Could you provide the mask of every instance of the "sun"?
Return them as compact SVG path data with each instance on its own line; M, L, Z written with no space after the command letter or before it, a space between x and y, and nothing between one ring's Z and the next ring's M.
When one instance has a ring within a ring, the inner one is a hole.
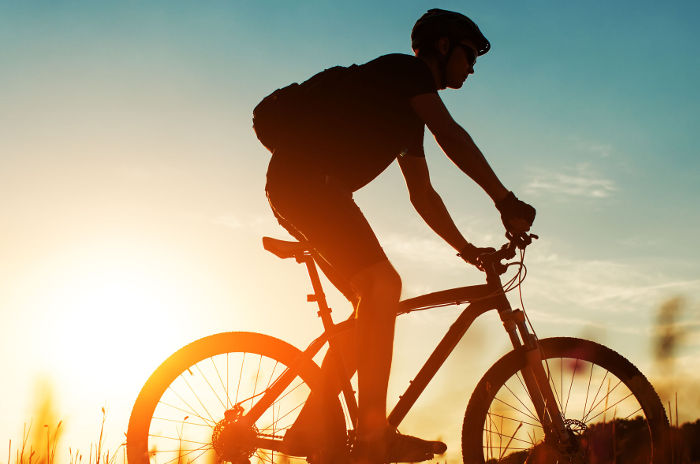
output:
M51 314L50 337L56 339L50 354L52 367L64 379L107 378L110 388L132 387L135 382L142 383L153 369L181 344L195 314L190 302L197 297L192 294L195 289L187 285L187 275L181 271L187 263L174 264L172 256L155 251L136 248L131 244L87 246L72 250L69 259L64 259L49 288L45 289L45 303Z

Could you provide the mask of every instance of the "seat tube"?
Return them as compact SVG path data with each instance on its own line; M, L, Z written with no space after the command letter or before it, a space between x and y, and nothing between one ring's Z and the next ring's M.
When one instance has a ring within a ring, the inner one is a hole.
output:
M315 262L310 254L305 254L301 259L306 266L312 285L313 291L314 293L307 295L307 301L317 303L319 309L318 314L322 321L324 328L328 331L332 329L334 325L331 315L331 309L328 307L324 292L321 284L319 274Z
M336 329L336 324L332 321L331 309L328 305L320 280L319 274L313 257L309 254L305 254L301 259L297 258L298 261L302 261L306 265L314 293L307 295L307 301L317 303L319 309L318 314L322 321L325 332L328 336L328 341L330 348L328 353L334 353L333 348L334 344L333 339L333 334ZM332 363L336 368L336 372L339 378L343 395L352 421L353 427L357 428L358 409L357 402L342 358L336 354Z

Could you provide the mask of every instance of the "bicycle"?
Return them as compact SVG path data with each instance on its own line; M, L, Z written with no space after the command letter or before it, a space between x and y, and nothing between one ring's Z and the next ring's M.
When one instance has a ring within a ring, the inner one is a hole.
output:
M538 339L524 310L511 308L505 293L521 285L526 273L524 262L525 249L536 235L513 237L495 253L481 256L487 284L449 289L401 301L399 315L435 307L467 304L389 414L389 423L397 427L477 317L495 308L514 348L500 359L482 376L467 406L462 429L462 453L465 464L502 463L642 463L665 464L671 462L668 443L669 426L664 407L649 381L632 363L614 351L592 341L563 337ZM353 444L357 405L350 378L341 361L336 364L341 394L330 390L314 358L326 344L334 346L336 334L352 328L353 320L333 323L313 257L304 244L263 237L264 248L281 258L293 258L306 265L314 291L307 300L317 303L325 331L302 351L279 339L257 333L239 332L220 333L195 341L170 356L149 378L134 404L127 431L127 453L130 464L168 463L187 461L250 463L252 458L260 462L347 462ZM311 390L325 398L325 419L318 429L325 431L316 451L302 455L290 448L284 439ZM500 277L511 266L517 267L516 276L503 284ZM519 251L520 260L503 263L515 257ZM626 446L633 439L633 447Z

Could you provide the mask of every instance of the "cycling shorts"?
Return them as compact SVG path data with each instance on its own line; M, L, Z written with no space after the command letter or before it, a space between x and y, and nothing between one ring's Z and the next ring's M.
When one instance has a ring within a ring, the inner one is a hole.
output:
M365 217L353 199L351 192L334 182L327 176L310 167L300 168L298 164L285 161L277 152L273 157L268 168L266 191L269 202L278 221L293 236L299 240L308 242L321 259L316 258L320 266L331 282L352 302L356 302L356 294L349 283L357 273L387 258L377 238Z

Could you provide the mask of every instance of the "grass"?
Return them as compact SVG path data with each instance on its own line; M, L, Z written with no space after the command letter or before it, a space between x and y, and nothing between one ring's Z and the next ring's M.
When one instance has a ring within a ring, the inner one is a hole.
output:
M9 440L7 464L66 464L65 459L56 460L56 451L61 440L63 421L59 421L53 428L51 424L45 424L41 427L46 430L45 435L37 433L32 423L23 427L22 439L19 445L13 448L12 440ZM87 456L78 449L69 448L67 464L116 464L118 457L122 456L124 464L126 464L125 442L113 451L103 449L104 428L106 417L106 412L104 406L102 410L102 420L100 425L99 436L96 444L91 444Z
M32 435L33 428L31 424L24 427L21 442L15 449L10 439L8 453L8 464L116 464L120 462L126 463L125 444L121 444L115 451L103 450L104 427L106 414L102 407L102 420L97 442L91 445L87 456L78 450L69 448L69 454L62 459L56 457L56 450L61 439L63 422L59 421L55 426L45 424L41 427L46 432ZM674 458L672 464L700 464L700 418L693 423L672 424L671 437L674 453ZM618 431L616 435L620 441L622 446L633 446L635 428L632 420L623 421L618 419L615 424ZM521 462L518 457L513 456L507 462ZM45 437L38 443L33 442L38 436ZM630 430L629 436L626 436L625 430ZM677 418L677 415L670 414L672 418Z
M68 448L68 454L61 456L56 455L62 440L64 425L63 421L56 419L56 415L53 411L51 395L47 395L39 400L36 414L38 426L31 423L24 426L20 442L14 445L11 439L8 447L7 464L127 464L125 443L120 444L115 450L104 450L104 430L106 418L105 407L101 408L102 416L96 443L91 444L87 455L78 449ZM673 460L670 464L700 464L700 418L692 423L679 424L678 415L678 398L676 395L674 405L669 401L666 406L671 426L671 440L673 452ZM600 425L601 432L615 437L616 448L621 451L621 455L630 458L634 455L635 436L639 431L632 420L618 420ZM513 463L521 463L524 456L510 455L506 462ZM187 464L186 458L177 464ZM462 462L451 459L451 463ZM603 430L605 426L610 430Z

